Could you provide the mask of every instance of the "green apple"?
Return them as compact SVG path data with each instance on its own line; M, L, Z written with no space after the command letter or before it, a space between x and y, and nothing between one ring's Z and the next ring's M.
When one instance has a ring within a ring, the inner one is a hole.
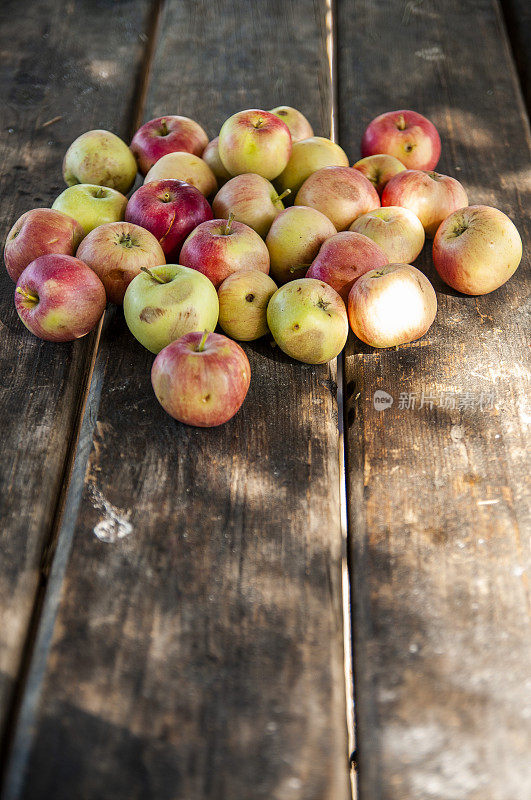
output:
M234 339L241 341L251 341L259 338L267 333L267 306L270 299L277 289L275 282L266 274L257 270L243 270L233 273L226 278L218 289L219 307L219 323L227 335Z
M105 130L91 130L78 137L70 146L65 155L63 163L63 177L68 186L79 184L88 184L106 186L125 194L130 190L135 180L137 172L137 165L133 153L123 140L114 134Z
M339 295L332 287L320 280L309 278L303 278L291 282L277 290L270 301L267 310L267 322L276 343L286 354L302 362L315 364L328 362L339 355L346 342L348 334L348 322L345 304Z
M266 238L266 244L270 258L270 273L277 283L284 283L304 276L318 253L321 246L325 240L337 233L336 229L331 221L325 215L314 209L301 206L289 208L281 212L274 220Z
M67 214L79 222L87 234L100 225L124 220L127 198L119 192L111 188L88 184L78 184L68 188L59 195L53 203L52 208Z
M328 139L321 137L311 137L293 143L290 158L285 168L275 181L275 185L280 192L291 189L291 197L294 198L299 189L308 177L316 171L327 166L349 166L349 161L347 156L340 146Z
M188 333L196 331L213 331L217 324L219 309L217 293L211 281L199 271L179 265L169 264L145 269L132 280L126 291L123 303L125 320L133 336L145 347L153 353L157 353L173 341Z

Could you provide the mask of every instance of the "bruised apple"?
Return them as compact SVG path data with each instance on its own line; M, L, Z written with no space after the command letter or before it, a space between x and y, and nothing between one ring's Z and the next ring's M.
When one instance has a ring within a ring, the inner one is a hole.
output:
M183 336L166 347L155 358L151 373L152 384L157 399L167 413L179 421L192 426L211 427L225 423L235 415L245 399L250 385L251 371L248 359L242 348L235 342L220 334L204 332L192 332Z
M358 216L380 206L380 199L375 189L368 179L355 169L348 167L326 167L315 172L306 180L297 193L295 204L314 208L329 218L338 231L347 229Z
M266 274L257 270L242 270L228 276L218 289L219 309L219 324L227 335L234 339L242 341L251 341L259 338L268 332L267 317L267 308L269 300L278 288L274 281Z
M277 290L270 301L267 310L267 322L276 343L286 354L302 362L315 364L328 362L339 354L345 345L348 334L348 321L344 302L334 289L322 281L309 278L303 278L291 282Z
M354 283L348 297L348 315L351 328L356 336L368 345L379 348L391 347L411 342L423 336L431 326L436 316L437 306L436 294L429 280L416 268L407 264L391 264L380 269L367 272Z

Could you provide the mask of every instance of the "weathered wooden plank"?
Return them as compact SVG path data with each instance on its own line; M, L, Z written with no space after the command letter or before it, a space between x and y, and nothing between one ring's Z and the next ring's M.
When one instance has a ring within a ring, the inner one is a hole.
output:
M145 46L143 39L148 22L150 2L136 0L121 9L120 33L109 48L117 8L113 2L6 2L0 6L0 104L3 112L0 134L0 235L2 244L9 229L21 213L35 206L48 206L62 189L61 158L70 141L89 127L104 126L127 136L132 102ZM69 449L84 388L84 381L94 342L93 335L72 345L50 345L33 338L19 322L13 306L13 284L3 269L0 283L2 322L0 409L2 440L0 515L2 521L0 535L0 730L4 728L39 583L44 552L53 542L54 520L60 499L61 483L68 469Z
M529 45L531 38L531 9L527 0L502 0L501 4L504 15L511 47L514 54L524 98L526 102L528 114L531 112L531 57Z
M90 459L46 675L35 720L33 744L18 797L30 798L193 798L341 800L349 794L342 644L337 413L333 375L329 366L315 368L291 362L266 342L246 347L252 367L251 391L239 415L221 429L199 430L183 427L167 417L154 399L148 374L153 357L133 340L118 314L100 345L105 377ZM225 117L242 107L293 104L307 112L318 133L329 134L331 98L325 36L325 3L300 0L293 2L168 2L164 8L145 117L171 112L194 116L214 136ZM101 541L102 528L114 542Z
M509 283L488 297L460 297L436 279L428 251L418 260L438 290L439 311L436 323L422 342L381 353L352 340L346 357L349 510L360 797L365 800L521 800L531 795L529 748L530 683L528 504L525 482L529 472L526 449L528 316L525 263ZM431 117L441 132L444 150L439 170L456 176L465 184L471 201L498 206L512 217L529 244L525 211L529 206L529 139L523 106L498 6L491 1L390 4L344 0L339 6L340 141L356 159L363 127L379 112L411 107ZM380 413L373 408L373 392L382 388L394 397L393 405ZM416 396L416 409L401 408L400 393ZM435 406L418 408L423 394L437 397ZM457 408L442 408L439 399L444 393Z

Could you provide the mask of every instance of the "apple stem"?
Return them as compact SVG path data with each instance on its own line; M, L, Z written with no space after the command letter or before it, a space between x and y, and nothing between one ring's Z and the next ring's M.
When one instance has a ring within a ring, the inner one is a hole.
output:
M25 290L20 287L16 287L16 292L20 294L30 301L36 303L39 301L39 297Z
M284 192L277 196L275 202L282 201L286 196L290 195L292 190L289 188L284 191Z
M231 231L232 225L233 222L235 217L235 213L231 211L228 218L227 223L224 230L224 235L229 235Z
M197 352L201 352L203 351L209 334L209 330L205 330L203 334L202 338L197 348Z
M160 284L164 284L168 282L160 277L154 273L149 269L145 267L141 267L141 270L154 280Z

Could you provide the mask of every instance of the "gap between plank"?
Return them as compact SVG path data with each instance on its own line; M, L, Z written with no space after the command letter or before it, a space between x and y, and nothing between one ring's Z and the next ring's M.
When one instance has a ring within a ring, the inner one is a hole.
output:
M92 441L92 431L97 417L104 365L100 364L97 380L93 382L102 332L114 314L105 310L94 333L85 359L84 378L78 393L72 433L64 463L60 489L49 532L44 543L39 566L39 578L34 601L4 729L0 738L0 797L4 800L14 800L22 787L24 768L31 746L31 731L48 657L64 574L66 568L77 517L77 512ZM137 85L127 125L129 140L142 121L150 74L165 0L154 0L145 35L146 44L137 79Z
M342 543L341 570L343 638L346 711L346 719L349 755L355 751L355 733L353 675L351 611L350 573L348 559L348 525L346 479L346 451L345 434L344 355L342 352L336 360L337 406L338 415L340 519ZM333 142L338 142L339 120L339 100L337 58L337 0L326 0L326 45L329 67L331 91L330 137ZM357 784L355 771L350 768L350 757L349 760L349 770L351 794L353 798L357 797Z

